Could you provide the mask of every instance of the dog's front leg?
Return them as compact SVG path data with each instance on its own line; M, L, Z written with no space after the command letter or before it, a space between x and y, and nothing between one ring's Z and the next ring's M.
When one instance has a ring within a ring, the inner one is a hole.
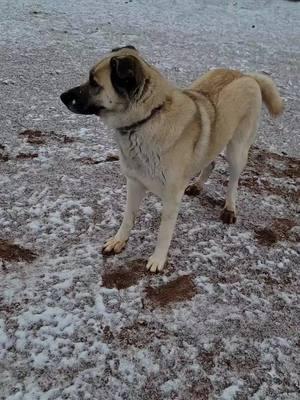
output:
M158 235L157 244L155 250L153 254L148 261L146 268L152 272L161 271L164 266L166 261L169 248L171 241L177 218L183 193L183 191L173 193L175 192L170 191L168 195L163 201L163 206L161 218L161 222Z
M136 180L127 177L127 198L126 207L122 223L116 235L105 243L102 252L105 254L111 254L120 253L125 247L137 213L141 202L145 195L146 189L141 183Z

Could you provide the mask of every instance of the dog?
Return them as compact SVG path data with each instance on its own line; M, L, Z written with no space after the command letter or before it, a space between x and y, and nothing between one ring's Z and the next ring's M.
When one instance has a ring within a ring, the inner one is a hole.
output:
M86 83L62 93L61 99L71 112L82 114L95 114L114 130L114 136L119 148L121 169L127 180L127 201L122 223L115 236L104 243L103 254L119 254L125 247L141 202L148 190L159 196L162 200L163 206L156 248L145 267L152 272L162 271L165 264L183 194L194 194L200 191L213 169L215 159L224 149L229 166L229 180L224 209L221 214L222 222L230 224L236 222L236 200L239 177L247 162L248 152L255 139L263 100L272 116L278 116L283 110L283 102L273 81L265 75L256 73L246 74L236 70L224 69L217 69L207 72L185 89L177 88L171 83L153 66L148 63L132 45L114 49L90 70L89 79ZM195 183L189 186L190 179L197 175Z

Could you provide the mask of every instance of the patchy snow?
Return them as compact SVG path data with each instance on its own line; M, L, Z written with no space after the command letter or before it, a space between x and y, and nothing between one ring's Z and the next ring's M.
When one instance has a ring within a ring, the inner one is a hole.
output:
M222 393L220 397L220 400L231 400L238 399L238 394L240 391L240 386L244 385L242 381L239 381L238 384L234 384L226 388Z
M300 277L299 164L299 73L299 4L283 0L207 1L126 1L104 2L88 0L74 2L42 1L7 2L0 0L1 91L0 136L0 278L0 400L113 399L298 400L300 391L299 312ZM103 243L120 225L126 197L125 181L114 158L117 153L111 134L96 117L77 116L68 112L59 101L60 92L85 80L89 67L110 48L131 42L171 79L184 86L208 68L223 66L266 72L274 78L285 100L285 114L275 121L264 112L258 138L240 183L237 225L227 227L219 219L227 178L226 165L221 155L204 193L195 198L184 198L170 251L168 267L163 275L150 275L145 270L146 261L154 247L161 209L161 202L153 194L146 197L126 250L118 256L103 258L100 251Z

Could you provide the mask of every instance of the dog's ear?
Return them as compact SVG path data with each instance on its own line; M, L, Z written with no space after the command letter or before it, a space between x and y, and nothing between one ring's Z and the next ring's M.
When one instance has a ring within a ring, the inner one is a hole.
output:
M130 55L126 56L112 57L110 61L111 75L111 81L114 88L119 95L124 96L132 97L136 92L142 83L144 79L144 74L142 66L140 62L136 57Z

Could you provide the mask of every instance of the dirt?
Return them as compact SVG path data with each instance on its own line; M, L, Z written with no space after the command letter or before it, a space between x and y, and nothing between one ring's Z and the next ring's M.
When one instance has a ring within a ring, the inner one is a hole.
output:
M75 160L78 162L80 162L87 165L100 164L106 162L114 162L119 160L119 157L115 155L109 155L104 159L106 160L96 160L90 157L83 157Z
M256 229L255 232L255 236L258 241L261 245L270 246L274 244L278 241L279 238L277 234L272 230L268 228L263 228L261 229Z
M140 279L147 274L145 267L145 260L136 260L127 264L127 266L123 268L118 266L118 269L113 271L110 270L105 272L102 276L102 284L104 287L111 288L124 289L137 284Z
M300 174L300 159L299 159L285 155L283 155L268 151L264 149L260 149L256 146L252 146L249 152L249 157L247 166L246 170L250 168L255 168L259 175L267 175L269 174L275 177L280 178L288 177L289 178L299 178Z
M79 162L83 164L90 165L97 164L101 163L101 161L92 159L91 157L83 157L75 160L78 162Z
M167 283L160 286L154 288L148 285L145 289L146 296L144 297L148 300L153 304L163 307L173 303L189 300L195 296L197 292L196 288L193 282L192 276L188 275L183 275Z
M260 397L266 400L296 400L300 389L294 372L299 370L299 256L297 252L300 225L297 214L299 167L299 94L299 4L281 0L223 2L210 0L183 2L102 2L91 0L80 2L29 1L23 2L2 2L0 17L1 66L0 169L0 235L3 240L34 252L39 257L31 264L0 260L0 343L1 362L0 391L2 398L62 398L178 400L206 400L232 398L243 400ZM118 230L126 202L125 180L113 155L118 152L113 134L96 116L74 115L58 99L62 92L85 81L91 67L114 47L128 43L135 45L146 59L178 86L185 87L209 69L228 67L245 71L265 71L275 82L285 103L284 114L276 119L270 117L264 105L255 147L250 150L249 163L242 175L237 205L238 213L237 223L230 226L221 223L220 216L228 175L224 159L219 160L202 193L196 199L184 196L170 249L167 268L160 274L152 275L145 270L146 258L154 251L160 219L161 201L149 193L142 205L125 252L109 259L102 256L99 245ZM16 158L18 153L39 154L37 160ZM255 237L255 230L270 230L261 234L264 246ZM133 268L130 260L140 259ZM103 287L98 283L103 275Z
M296 224L296 222L292 220L284 218L278 218L273 220L271 227L255 228L255 236L258 241L261 245L269 246L273 245L280 240L290 240L287 234Z
M286 155L282 155L252 146L249 152L249 159L245 171L240 178L239 185L243 187L246 187L258 194L263 195L267 192L273 195L286 197L296 202L300 200L300 189L290 190L282 185L278 186L268 180L268 175L277 178L285 178L296 179L300 177L300 160L294 157L290 157ZM200 190L195 184L190 184L184 193L189 196L195 196L199 197L203 206L222 207L224 206L224 200L220 198L215 198L205 191ZM224 181L223 175L221 180L226 187L228 183Z
M119 156L115 155L108 155L105 160L107 162L112 162L117 161L119 160Z
M258 194L263 195L267 192L272 195L278 196L290 199L290 200L295 202L299 201L300 195L300 189L290 190L283 186L276 186L266 180L266 177L260 178L256 176L249 177L242 177L239 182L239 185L249 188L252 191Z
M19 152L21 153L17 154L16 159L18 160L22 160L38 158L38 154L36 153L25 153Z
M0 257L2 260L9 261L21 261L32 262L37 256L32 250L24 248L18 245L8 242L10 241L0 240Z
M62 142L65 144L67 144L75 142L75 138L70 137L66 135L61 135L57 134L53 131L47 132L43 132L39 130L29 129L27 129L19 133L19 136L26 138L26 142L33 145L44 145L47 143L47 139L53 140L55 141Z
M26 139L27 143L37 145L45 144L46 143L45 136L41 131L37 130L28 129L24 131L19 133L20 136L26 137Z

